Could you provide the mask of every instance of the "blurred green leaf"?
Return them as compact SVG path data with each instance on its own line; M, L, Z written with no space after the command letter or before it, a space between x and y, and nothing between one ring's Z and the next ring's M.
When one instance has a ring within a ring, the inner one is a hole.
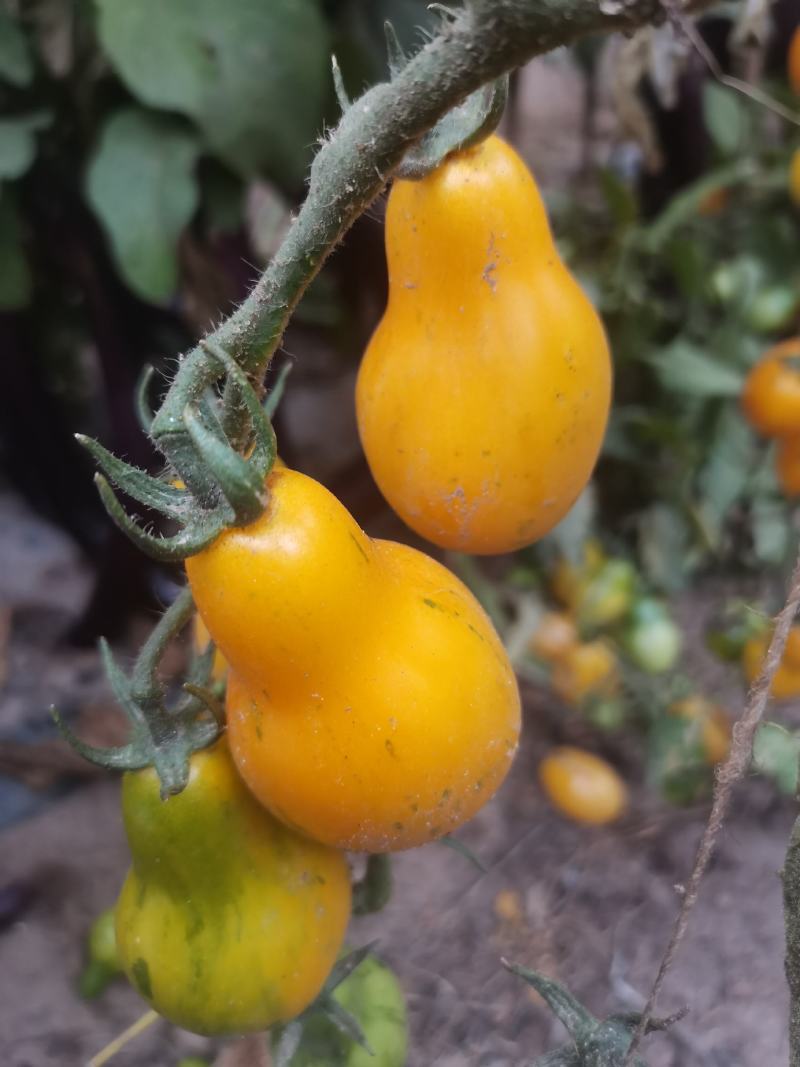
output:
M0 77L19 88L27 87L33 81L34 69L30 46L19 22L9 13L0 6Z
M800 739L797 734L791 733L778 723L767 722L760 725L755 737L753 747L753 759L755 767L759 772L773 781L781 792L790 795L796 795L798 783L798 767L800 760Z
M760 562L769 565L780 565L786 556L791 530L785 502L772 498L755 498L752 503L752 530L755 555Z
M648 357L664 387L673 391L696 397L738 397L742 389L744 378L743 374L708 356L705 351L684 338L680 337L669 345Z
M87 196L109 236L114 255L123 277L137 295L153 303L162 303L173 295L178 283L177 243L181 232L191 218L198 203L198 187L194 170L199 151L198 140L181 121L148 113L136 107L114 113L103 129L87 175Z
M706 80L703 85L703 115L710 135L720 153L724 155L731 156L741 148L749 129L749 115L746 111L742 96L733 90L712 80Z
M641 239L645 249L652 254L657 254L666 240L670 239L678 228L690 221L697 219L699 206L707 195L722 187L728 188L744 183L752 184L759 173L757 164L752 158L746 157L718 167L708 173L673 197L658 217L646 228L642 231ZM784 187L786 181L784 168Z
M730 509L743 495L752 471L756 447L756 441L752 431L739 410L738 405L726 404L718 416L708 450L708 458L698 477L698 488L701 498L701 508L706 518L719 530Z
M352 76L358 68L370 80L385 79L388 75L387 52L384 25L386 21L391 22L401 46L409 54L416 52L424 42L423 31L431 28L438 17L429 7L428 0L338 0L335 10L338 32L336 47L337 57L344 62L348 83L359 89Z
M655 719L648 734L647 755L647 776L649 781L658 788L672 804L685 805L693 803L710 793L713 782L713 771L705 758L701 724L697 721L663 711Z
M604 168L599 172L600 186L615 224L619 227L625 226L635 221L638 215L638 202L633 188L625 182L610 168Z
M51 120L50 113L42 110L24 115L16 116L0 120L0 180L11 180L21 177L28 169L36 156L36 131L47 126Z
M227 169L212 159L208 159L205 163L201 183L204 220L209 234L223 234L236 233L244 224L245 190L242 181Z
M14 311L25 307L30 301L32 293L32 277L22 241L22 231L15 198L8 188L3 188L0 192L0 311Z
M689 528L685 517L673 507L666 503L660 502L655 504L642 515L639 524L639 545L643 569L654 586L659 589L673 591L680 589L685 583L689 537Z
M594 486L590 482L567 514L545 539L548 548L555 548L558 554L575 564L579 564L583 561L585 541L590 537L596 517L597 504Z
M210 148L239 173L248 177L263 172L294 188L304 179L315 139L320 135L330 87L328 28L316 0L231 0L223 4L213 0L136 0L98 0L100 39L119 75L138 98L152 107L178 111L196 120Z

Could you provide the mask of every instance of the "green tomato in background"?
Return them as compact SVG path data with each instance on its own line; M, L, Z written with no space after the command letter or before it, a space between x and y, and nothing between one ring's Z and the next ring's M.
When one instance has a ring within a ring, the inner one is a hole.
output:
M671 617L665 604L654 598L642 598L633 607L630 619L621 636L621 644L623 649L636 666L649 673L662 673L673 667L682 648L682 633Z
M391 969L373 957L369 955L333 992L334 997L360 1024L374 1056L344 1034L321 1012L311 1016L304 1028L300 1044L290 1063L290 1067L394 1067L404 1067L407 1058L408 1040L405 1000L399 983Z
M80 995L88 1000L100 995L111 980L123 971L117 949L115 929L115 914L112 908L104 911L95 919L89 931L87 939L88 962L79 979L78 987Z
M747 309L745 318L747 323L755 332L766 334L782 331L790 326L797 313L800 294L796 286L785 284L777 284L759 289L754 296Z
M610 559L602 564L598 570L580 584L577 593L575 608L578 624L582 630L595 630L617 622L628 614L634 598L637 575L634 566L626 560L618 559Z

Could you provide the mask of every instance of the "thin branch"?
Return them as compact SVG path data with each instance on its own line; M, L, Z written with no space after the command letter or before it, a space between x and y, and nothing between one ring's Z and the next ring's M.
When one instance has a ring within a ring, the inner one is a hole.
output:
M754 739L768 703L773 679L781 663L789 633L800 606L800 555L792 576L788 598L784 607L775 619L775 626L762 669L750 690L745 711L733 730L733 742L727 759L718 769L713 801L708 821L700 841L693 870L684 891L680 908L655 980L623 1065L629 1067L644 1035L662 985L686 932L691 912L697 899L701 882L714 852L719 834L727 815L735 786L745 775L750 765Z

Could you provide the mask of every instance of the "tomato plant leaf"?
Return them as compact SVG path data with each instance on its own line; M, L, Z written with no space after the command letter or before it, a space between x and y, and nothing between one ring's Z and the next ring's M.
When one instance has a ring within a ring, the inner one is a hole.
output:
M760 725L756 734L753 747L753 759L756 769L766 777L772 780L780 791L788 795L795 795L798 787L798 768L800 760L800 737L776 723L767 722Z
M785 503L773 498L757 497L752 501L751 512L753 544L756 557L761 563L771 565L780 565L786 556L791 527L787 519Z
M27 171L34 160L36 152L36 144L35 135L36 131L48 125L52 116L46 111L38 111L29 114L7 118L0 120L0 179L15 179L20 177Z
M32 83L34 72L33 61L28 41L18 21L9 13L4 8L0 8L0 77L18 88L24 88Z
M647 359L655 369L663 386L673 391L696 397L738 397L742 391L744 377L742 373L709 356L700 348L684 338L679 338Z
M198 189L194 169L199 150L198 140L181 121L151 114L137 108L127 108L112 115L103 129L87 174L87 195L109 238L114 256L121 273L132 290L143 299L155 303L163 303L173 294L178 282L177 240L198 204Z
M21 226L15 200L9 188L4 188L0 194L0 311L10 311L22 309L29 303L32 291L32 277L22 242Z
M750 118L741 95L729 88L707 79L703 87L703 113L706 126L717 149L722 155L731 156L741 148L750 128Z
M712 525L718 537L729 510L744 494L754 463L756 443L752 430L742 417L737 405L729 404L724 407L717 419L707 461L698 478L698 487L701 497L701 507L706 521Z
M323 116L330 92L328 28L316 0L229 0L223 5L214 0L137 0L99 0L99 36L117 72L136 97L152 107L177 111L192 118L199 126L210 149L244 177L263 172L291 187L303 181L315 139L321 133Z

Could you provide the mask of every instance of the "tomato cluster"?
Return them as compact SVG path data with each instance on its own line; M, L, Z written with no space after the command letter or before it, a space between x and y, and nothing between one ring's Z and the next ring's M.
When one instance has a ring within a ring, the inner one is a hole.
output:
M225 691L226 733L212 748L193 754L187 787L164 804L154 769L127 773L122 808L134 862L116 906L116 953L132 984L166 1017L191 1030L212 1035L261 1029L295 1018L315 999L342 946L352 896L345 850L380 853L422 845L447 834L475 814L504 781L518 745L521 705L514 670L489 619L469 590L441 564L414 548L368 537L338 500L318 482L277 462L265 480L263 512L253 523L229 528L185 564L196 608L195 647L216 643L212 684ZM521 160L498 137L451 155L422 182L396 181L387 206L388 307L364 358L357 386L358 423L368 461L389 502L409 525L438 545L474 552L502 552L530 543L558 523L585 486L597 457L608 414L611 380L609 353L600 320L556 252L538 189ZM599 589L584 612L607 613L605 590Z

